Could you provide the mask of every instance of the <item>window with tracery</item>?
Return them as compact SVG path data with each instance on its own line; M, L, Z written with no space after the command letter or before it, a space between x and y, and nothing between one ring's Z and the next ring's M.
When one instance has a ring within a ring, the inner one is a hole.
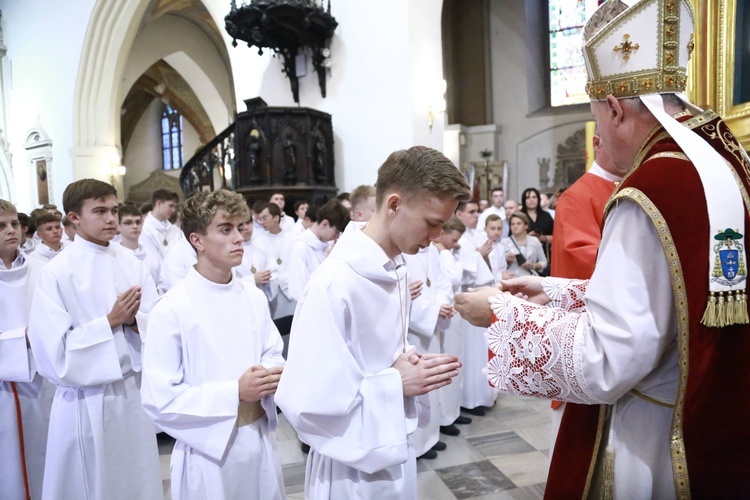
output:
M168 170L180 169L183 165L183 137L182 118L178 111L167 104L163 107L161 118L163 169Z
M587 77L585 65L582 53L582 33L586 21L604 0L549 0L549 20L550 106L556 107L590 102L585 90Z

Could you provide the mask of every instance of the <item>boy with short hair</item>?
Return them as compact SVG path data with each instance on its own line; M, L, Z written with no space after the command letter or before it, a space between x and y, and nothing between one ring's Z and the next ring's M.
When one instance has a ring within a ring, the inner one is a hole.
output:
M376 208L375 199L376 195L374 186L370 185L360 185L352 191L350 196L352 220L360 222L368 222Z
M157 296L151 276L140 261L120 247L109 244L116 232L118 207L116 190L110 184L94 179L84 179L71 183L63 192L63 207L77 231L76 241L56 258L40 269L31 306L28 334L39 373L57 385L51 411L43 491L44 498L163 499L158 452L153 425L141 407L138 379L141 366L141 338L139 333L145 326L146 315Z
M240 230L243 237L243 254L242 263L235 270L236 274L242 278L249 278L258 288L265 289L271 278L271 272L268 265L264 249L260 247L257 243L258 238L253 239L254 229L253 219L252 215L241 225Z
M420 419L416 397L448 384L460 365L454 356L417 353L407 342L410 296L402 253L414 254L439 236L442 225L451 217L458 200L469 196L468 184L451 162L437 151L420 146L392 153L378 171L376 211L365 229L344 232L329 256L313 274L295 314L288 361L275 398L302 440L311 446L307 467L305 491L306 498L417 498L415 452L409 440Z
M32 255L34 260L38 260L42 263L47 263L60 254L63 249L62 238L63 232L61 224L61 219L58 215L51 213L46 213L39 216L36 221L37 233L41 240Z
M242 195L222 190L212 192L200 192L187 199L181 215L182 230L197 254L197 263L184 280L165 295L149 316L149 338L145 344L143 382L143 404L150 417L165 431L177 439L171 458L172 499L256 498L261 499L285 498L280 461L275 446L276 408L273 397L282 369L282 341L270 317L266 300L262 292L244 280L233 278L232 269L241 263L243 256L242 237L239 228L250 216ZM235 314L216 314L222 310L241 312L241 320Z
M296 218L295 223L291 230L292 234L298 235L303 232L306 228L303 224L305 219L305 215L310 205L309 201L305 199L301 199L296 201L293 207Z
M71 244L74 240L76 235L76 231L75 227L67 216L66 214L62 219L62 223L63 229L65 236L63 240L63 245L67 246L67 245Z
M492 250L485 258L490 268L497 284L502 279L503 273L507 268L507 264L504 247L499 242L503 232L503 220L498 214L490 214L485 219L484 231L488 240L492 242Z
M290 253L288 273L289 279L289 296L294 300L298 301L312 274L327 256L330 242L334 241L350 222L349 211L336 199L332 199L327 202L317 211L315 223L299 235Z
M36 227L33 220L27 215L19 212L17 215L21 228L21 243L18 249L28 255L35 250L37 243L33 237L36 232Z
M26 331L28 320L31 282L28 256L19 249L22 227L15 208L10 202L0 199L0 499L41 499L47 435L52 388L35 370L32 354L27 344Z
M451 284L450 304L453 305L455 293L460 292L463 275L463 268L458 258L458 253L460 249L459 241L466 230L466 226L454 215L443 227L440 237L433 243L439 252L441 272ZM471 418L460 415L461 382L464 375L462 371L452 383L438 390L439 408L439 419L440 432L446 435L453 436L459 435L460 431L456 425L465 425L471 423ZM441 352L454 354L461 361L464 353L462 319L457 315L453 315L450 319L444 322L440 327L438 334L440 340Z
M144 220L142 234L140 241L146 252L152 254L161 262L174 245L184 237L179 228L170 222L170 218L175 214L179 200L179 194L165 189L157 189L152 195L152 208Z
M139 241L143 226L143 217L139 208L134 205L128 204L124 204L119 208L118 215L120 236L120 240L117 244L130 252L143 262L155 283L158 279L159 273L159 261L157 257L152 254L147 253Z

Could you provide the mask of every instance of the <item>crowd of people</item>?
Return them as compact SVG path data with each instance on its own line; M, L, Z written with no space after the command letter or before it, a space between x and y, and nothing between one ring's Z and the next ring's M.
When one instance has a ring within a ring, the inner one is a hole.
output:
M0 453L3 498L162 498L162 489L155 434L163 431L176 439L171 466L172 498L283 498L284 486L273 434L277 419L276 400L300 436L301 446L310 453L308 487L312 498L334 498L385 486L378 478L388 468L402 469L407 458L431 459L447 447L439 434L453 435L495 403L496 392L482 374L487 352L483 337L453 309L454 294L481 285L495 285L505 277L542 271L547 261L540 241L532 234L527 209L543 217L529 196L521 206L493 189L493 205L480 215L462 176L442 154L424 147L393 153L380 169L376 186L364 185L318 206L301 199L292 207L296 220L286 213L283 192L252 204L228 189L198 193L181 202L179 194L159 188L145 206L119 202L113 186L88 178L68 185L63 196L63 214L52 204L22 215L8 201L0 201L2 314L0 357L4 417ZM450 173L446 187L413 182L413 172L428 165ZM379 330L396 334L397 345L374 346L372 337ZM415 478L402 472L394 491L415 491ZM383 434L383 419L390 411L395 430ZM390 408L394 391L413 398ZM435 198L441 206L422 206Z

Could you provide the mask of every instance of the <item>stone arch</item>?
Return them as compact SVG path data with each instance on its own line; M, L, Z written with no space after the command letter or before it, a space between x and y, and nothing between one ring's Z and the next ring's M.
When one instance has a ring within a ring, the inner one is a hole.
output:
M120 108L122 96L122 79L126 63L141 23L149 7L153 4L152 0L130 0L126 2L115 2L108 0L97 0L92 10L84 40L75 88L73 111L73 140L72 159L75 178L88 177L102 178L102 163L120 162L122 154L120 143ZM215 25L220 26L225 8L220 0L194 0L203 4ZM226 38L222 36L224 43L226 51Z

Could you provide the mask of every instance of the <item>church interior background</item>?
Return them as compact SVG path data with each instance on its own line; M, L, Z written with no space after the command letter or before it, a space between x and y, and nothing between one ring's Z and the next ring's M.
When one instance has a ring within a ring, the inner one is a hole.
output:
M247 111L244 101L260 98L270 108L307 108L331 115L331 136L316 142L315 131L298 127L293 138L295 160L313 166L325 158L331 169L324 196L374 182L377 168L391 151L420 143L441 150L460 167L474 174L478 194L484 195L491 185L503 184L507 198L516 198L526 186L550 193L575 181L592 157L585 145L593 130L583 88L585 76L580 55L580 26L599 0L391 0L364 4L355 0L303 1L329 11L338 24L328 44L324 69L327 97L322 97L314 50L303 48L295 58L298 89L297 103L284 72L284 58L241 41L234 47L224 25L232 0L153 0L52 2L48 0L1 1L0 74L0 195L26 212L45 202L60 204L65 185L78 178L93 177L114 183L123 199L137 200L156 185L177 186L181 168ZM741 1L695 0L697 49L691 63L690 98L721 113L746 147L750 144L750 80L748 12ZM235 185L233 160L225 152L211 172L212 184ZM243 128L246 148L259 140L282 156L283 134L274 142ZM264 187L279 184L292 192L303 179L277 177L264 182Z

